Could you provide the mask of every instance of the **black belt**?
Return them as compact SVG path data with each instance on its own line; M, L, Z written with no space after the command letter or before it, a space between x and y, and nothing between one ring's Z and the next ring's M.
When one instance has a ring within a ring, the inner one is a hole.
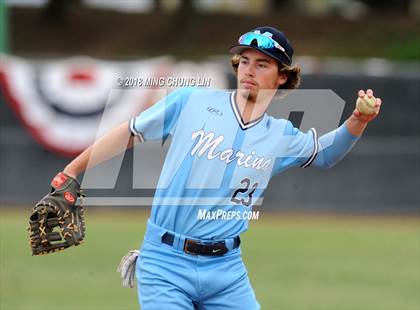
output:
M209 244L203 244L198 241L190 239L185 239L183 248L184 252L192 255L215 256L221 256L227 253L229 250L226 246L224 241L216 242ZM170 233L165 233L162 237L162 242L168 245L173 246L174 240L174 235ZM241 242L240 237L238 236L234 238L233 249L238 248Z

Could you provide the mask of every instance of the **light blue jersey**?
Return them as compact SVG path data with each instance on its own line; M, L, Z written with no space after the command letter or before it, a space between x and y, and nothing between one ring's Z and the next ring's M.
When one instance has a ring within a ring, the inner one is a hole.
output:
M198 239L217 240L236 237L247 229L249 223L241 215L257 205L272 176L292 167L306 167L312 164L321 167L329 167L341 159L351 148L358 138L350 134L344 125L318 139L316 130L312 129L305 133L293 127L290 121L283 119L276 119L266 114L250 123L243 123L235 101L235 92L188 88L182 88L173 92L134 118L130 120L130 131L142 141L165 140L171 137L172 141L162 169L154 199L150 220L157 225L171 231ZM216 219L202 216L216 214L220 210L230 217Z

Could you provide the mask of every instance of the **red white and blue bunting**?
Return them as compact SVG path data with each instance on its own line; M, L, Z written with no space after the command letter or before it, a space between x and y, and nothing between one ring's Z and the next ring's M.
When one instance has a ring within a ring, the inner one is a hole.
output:
M4 98L36 141L42 144L45 148L65 156L74 156L81 152L96 139L117 125L129 119L151 105L165 95L169 89L191 85L191 81L200 86L219 88L227 88L225 70L215 63L195 63L185 62L177 63L166 57L152 59L147 61L107 61L84 57L74 57L65 59L36 61L2 54L0 65L0 85Z

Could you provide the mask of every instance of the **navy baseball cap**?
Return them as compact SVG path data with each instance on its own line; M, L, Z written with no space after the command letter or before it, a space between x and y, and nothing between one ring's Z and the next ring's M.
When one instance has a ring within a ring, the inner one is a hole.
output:
M244 49L249 48L253 48L284 64L291 65L294 49L284 33L272 27L265 26L256 28L244 34L239 38L238 43L230 48L230 52L234 54L241 54Z

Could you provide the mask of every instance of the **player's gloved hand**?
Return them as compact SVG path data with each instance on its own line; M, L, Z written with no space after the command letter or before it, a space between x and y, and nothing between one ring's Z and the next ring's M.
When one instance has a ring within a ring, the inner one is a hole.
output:
M359 90L355 109L353 112L353 116L357 119L363 122L369 122L375 119L379 115L380 109L382 102L380 98L375 98L373 94L373 90L369 89L365 92L364 90Z
M61 172L55 176L51 183L51 191L39 201L31 211L28 228L32 255L39 255L59 251L74 245L78 245L84 240L85 234L84 211L83 207L77 204L77 199L84 196L77 180Z

